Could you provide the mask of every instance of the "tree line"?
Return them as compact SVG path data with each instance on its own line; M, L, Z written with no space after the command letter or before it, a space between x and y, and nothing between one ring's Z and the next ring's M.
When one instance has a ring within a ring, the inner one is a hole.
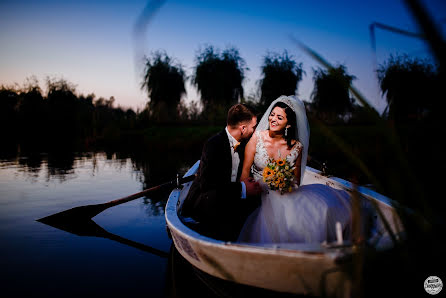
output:
M64 79L46 77L46 93L44 93L35 77L28 78L23 86L0 86L0 129L4 138L8 141L17 142L33 142L37 143L54 141L61 142L69 142L75 140L81 140L87 143L96 139L111 136L121 129L132 129L136 127L138 115L131 109L124 109L120 107L114 107L114 98L105 99L101 97L96 99L94 94L85 95L76 93L76 86Z
M158 51L145 58L145 67L140 86L147 94L148 100L144 109L136 111L115 106L115 98L98 98L93 94L83 95L76 92L75 85L63 79L46 78L46 94L42 90L37 79L31 77L21 86L0 86L0 124L4 137L29 139L36 136L63 139L78 138L86 140L96 140L100 138L119 138L119 131L144 129L153 124L183 122L220 125L224 124L228 107L238 102L245 102L255 106L260 113L275 99L281 95L297 94L298 85L304 75L303 66L285 51L281 54L275 53L268 53L263 57L257 95L246 96L243 86L247 65L236 48L229 48L222 51L210 45L197 53L192 76L187 77L183 68L175 59L164 52ZM382 92L387 101L387 108L381 117L388 119L397 125L405 125L412 122L429 121L436 110L435 105L440 84L437 68L425 61L405 56L392 57L378 68L377 74ZM344 123L369 123L370 115L352 98L349 88L355 79L354 75L349 74L345 65L340 65L330 70L318 68L313 70L314 89L311 95L311 102L306 103L309 117L329 124ZM200 96L200 102L194 101L186 105L182 98L186 92L185 85L188 79L197 89Z
M199 119L213 123L220 123L225 120L226 112L231 105L238 102L246 102L256 107L261 113L275 99L281 95L297 94L299 83L305 74L302 63L299 63L285 51L281 54L268 52L263 59L261 70L261 77L258 82L258 94L246 96L242 85L247 69L245 61L240 55L237 49L231 48L221 51L210 45L197 54L192 76L187 78L182 66L164 52L158 51L145 60L145 67L142 87L147 93L149 100L146 108L143 112L148 114L150 118L156 121L195 120ZM392 56L378 68L377 75L382 93L386 97L387 107L381 117L403 124L416 120L430 119L435 108L436 97L440 85L438 68L424 60L402 55ZM310 116L329 124L344 122L366 123L370 120L361 105L357 103L350 93L349 88L355 79L354 75L349 74L345 65L340 64L333 69L328 70L320 68L313 69L314 88L307 108ZM192 102L188 107L182 101L182 97L185 93L185 83L189 79L200 93L200 102Z

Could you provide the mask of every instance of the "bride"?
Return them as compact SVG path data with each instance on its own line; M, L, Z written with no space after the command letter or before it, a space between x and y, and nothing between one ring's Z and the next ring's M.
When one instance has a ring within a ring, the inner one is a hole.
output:
M264 243L300 243L331 242L336 240L336 223L340 222L344 239L349 238L351 223L351 206L348 194L344 191L335 189L325 185L319 184L301 185L305 170L309 143L309 129L304 104L296 96L281 96L272 103L263 116L255 132L246 146L245 155L241 179L251 176L262 185L261 205L248 217L238 238L238 242ZM291 192L282 193L277 190L271 190L263 181L263 171L270 158L276 160L285 158L290 164L295 166L295 185Z

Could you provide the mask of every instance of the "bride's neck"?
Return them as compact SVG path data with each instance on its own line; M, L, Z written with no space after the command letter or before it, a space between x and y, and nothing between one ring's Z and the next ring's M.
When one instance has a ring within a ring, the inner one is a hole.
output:
M270 130L268 130L268 134L270 138L275 139L282 139L283 137L283 133L278 132L274 132Z

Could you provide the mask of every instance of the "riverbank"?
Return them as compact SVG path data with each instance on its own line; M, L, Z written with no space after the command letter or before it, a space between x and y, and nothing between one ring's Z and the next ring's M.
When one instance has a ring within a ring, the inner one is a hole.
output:
M31 136L18 136L6 143L2 150L2 155L34 152L70 151L77 152L99 151L112 152L126 152L133 154L163 154L163 152L175 152L180 155L186 152L191 159L199 159L204 142L210 137L222 129L222 126L184 123L170 123L166 124L154 124L147 128L139 129L116 129L105 131L103 135L84 138L71 138L67 135L57 135L39 134ZM382 133L374 125L338 125L322 127L316 123L310 123L311 130L310 137L309 158L308 165L321 170L323 162L327 167L327 173L336 176L349 180L353 177L361 184L369 184L372 182L359 169L356 161L360 160L374 171L387 167L392 159L386 147ZM347 151L339 147L339 141L345 144ZM326 130L330 132L335 138L327 137Z

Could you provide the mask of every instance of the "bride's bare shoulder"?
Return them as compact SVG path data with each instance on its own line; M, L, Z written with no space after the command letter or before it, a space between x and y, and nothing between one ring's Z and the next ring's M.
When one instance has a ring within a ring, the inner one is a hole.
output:
M293 146L290 148L295 149L293 148L300 149L304 146L303 145L300 141L296 140L292 140L291 145Z
M255 133L253 133L248 142L246 145L245 152L245 154L250 152L253 153L255 152L257 144L257 134Z
M250 138L248 142L248 144L254 144L254 146L257 142L258 137L257 132L254 132Z

